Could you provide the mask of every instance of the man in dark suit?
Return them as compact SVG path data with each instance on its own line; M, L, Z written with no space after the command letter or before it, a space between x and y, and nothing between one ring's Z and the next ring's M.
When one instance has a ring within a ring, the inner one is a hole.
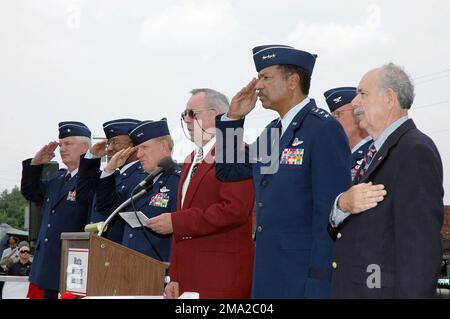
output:
M315 55L291 47L279 45L254 47L252 52L259 79L254 79L234 97L227 115L217 119L216 125L224 136L224 147L218 147L216 170L218 178L225 181L234 181L252 178L256 196L256 246L252 294L254 298L329 298L330 290L332 250L333 244L327 232L327 220L335 197L350 185L350 151L347 138L341 125L326 111L316 107L315 101L308 97L312 72L316 59ZM281 117L270 123L252 146L243 148L242 137L245 116L253 110L258 96L264 108L275 110Z
M252 225L252 209L254 205L254 194L250 180L239 182L224 183L218 180L215 173L215 116L226 112L229 106L227 98L219 92L209 89L197 89L191 91L192 95L182 116L192 140L198 148L185 159L178 191L177 211L172 214L163 214L149 220L148 227L159 233L166 234L173 233L170 275L171 281L166 287L165 291L168 298L176 298L185 291L199 292L201 298L250 298L254 245L251 237Z
M407 117L414 98L414 88L408 76L402 68L391 63L366 73L359 83L357 94L352 103L357 112L360 126L370 134L374 141L353 181L354 185L337 198L331 219L335 227L339 227L334 252L332 287L332 298L436 298L436 289L442 255L440 235L444 212L443 203L443 176L441 159L438 150L430 138L417 129L413 121Z
M327 104L333 116L342 126L348 138L351 151L351 166L352 180L357 171L358 171L364 156L367 152L369 147L372 142L372 139L366 131L360 128L356 117L353 113L355 108L350 104L356 95L356 87L339 87L326 91L324 94Z
M28 200L42 204L43 217L36 245L32 268L29 281L44 290L44 298L57 298L59 289L60 266L61 260L61 243L60 236L62 232L82 232L87 220L90 202L85 201L86 196L79 196L79 193L90 192L85 188L90 187L89 183L77 186L79 176L78 171L81 156L89 149L91 132L85 124L78 122L60 122L59 127L59 142L53 141L41 148L32 159L24 160L23 165L21 191L24 197ZM55 156L54 152L59 145L61 158L67 169L60 169L46 183L40 180L43 167ZM96 174L98 170L94 167L86 170L86 174Z

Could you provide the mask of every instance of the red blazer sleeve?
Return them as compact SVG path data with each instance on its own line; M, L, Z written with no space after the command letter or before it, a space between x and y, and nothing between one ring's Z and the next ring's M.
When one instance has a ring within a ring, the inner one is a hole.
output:
M173 237L176 242L187 238L190 239L219 233L233 229L242 225L247 221L252 211L254 200L254 194L252 180L248 180L237 182L222 182L218 181L214 185L202 186L203 193L197 192L195 202L191 204L192 207L178 211L172 215ZM209 187L219 188L215 196L219 197L214 203L208 206L203 206L202 201L207 202L212 200L204 197L210 196L204 191L212 188Z

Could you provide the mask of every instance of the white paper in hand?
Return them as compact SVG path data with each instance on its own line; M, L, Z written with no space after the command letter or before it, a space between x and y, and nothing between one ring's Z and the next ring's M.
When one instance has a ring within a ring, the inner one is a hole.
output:
M121 212L119 213L122 218L133 228L141 227L141 225L136 217L136 215L137 214L138 217L141 222L143 226L147 225L147 221L149 218L144 214L140 211L137 211L136 214L134 213L136 212Z

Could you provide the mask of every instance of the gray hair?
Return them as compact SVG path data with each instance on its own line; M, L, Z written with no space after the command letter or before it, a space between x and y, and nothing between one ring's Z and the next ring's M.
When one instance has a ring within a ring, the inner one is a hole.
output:
M389 63L380 67L379 79L378 84L379 89L392 89L396 93L398 101L402 109L410 109L413 103L415 95L414 90L414 86L411 79L407 73L405 72L403 67L398 66L393 63Z
M76 136L79 141L82 142L86 142L88 145L90 149L92 145L91 139L89 137L83 136Z
M166 136L157 137L156 140L159 141L167 141L167 145L169 149L170 152L172 152L174 147L174 142L171 136L169 135L164 135Z
M227 97L223 94L215 90L207 88L196 88L198 89L193 89L189 92L193 95L200 93L205 93L207 106L211 108L218 108L221 113L225 113L228 112L229 106L229 102Z

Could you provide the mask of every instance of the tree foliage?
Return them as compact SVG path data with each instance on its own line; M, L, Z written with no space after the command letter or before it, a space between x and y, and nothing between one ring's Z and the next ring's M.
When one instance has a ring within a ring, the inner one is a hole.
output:
M6 189L0 195L0 223L6 223L16 228L23 229L24 225L24 210L27 204L27 202L20 192L19 188L16 186L9 193Z

